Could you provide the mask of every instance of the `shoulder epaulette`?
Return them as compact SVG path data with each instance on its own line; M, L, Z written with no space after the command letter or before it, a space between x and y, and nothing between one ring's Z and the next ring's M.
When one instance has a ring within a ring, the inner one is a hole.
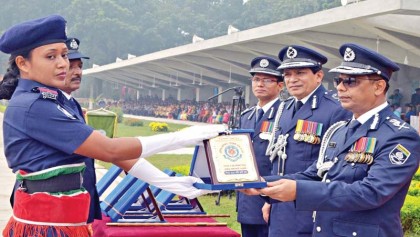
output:
M324 98L328 99L337 103L339 103L339 100L338 95L336 91L329 90L329 91L324 92Z
M57 100L58 92L54 90L44 87L34 87L31 91L35 93L39 93L40 95L40 97L38 98L52 100L54 101Z
M286 102L295 98L292 96L291 96L289 97L285 100L284 101Z
M251 107L243 111L242 110L241 116L255 109L255 106L254 106L252 107Z
M389 116L391 117L387 117L385 123L386 124L390 127L395 131L397 131L405 129L411 129L412 127L407 123L396 116Z

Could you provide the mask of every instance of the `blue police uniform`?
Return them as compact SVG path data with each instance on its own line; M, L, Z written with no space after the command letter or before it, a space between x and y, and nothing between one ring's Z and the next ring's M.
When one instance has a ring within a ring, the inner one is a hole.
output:
M54 236L59 233L63 236L89 236L89 230L86 224L90 197L83 187L81 174L85 169L86 157L73 153L92 133L93 129L85 124L79 113L72 110L65 101L64 96L58 89L46 86L35 81L22 78L18 79L8 73L4 80L14 84L10 86L10 90L2 91L2 98L10 99L9 103L4 115L3 129L5 153L9 167L15 172L20 171L16 174L21 186L15 191L14 215L9 221L3 233L4 236L25 236L29 235ZM40 46L57 43L64 43L67 38L65 31L66 21L60 15L53 15L25 22L9 28L0 38L0 50L13 56L25 54ZM11 64L11 70L17 70L16 65ZM68 213L62 213L65 209ZM72 192L71 196L68 191Z
M302 174L298 174L294 177L297 181L297 195L295 203L297 210L316 211L313 236L371 236L392 237L403 236L400 215L400 210L404 202L412 177L419 165L420 147L420 139L416 131L394 115L389 106L378 113L378 122L373 116L365 123L358 128L352 137L345 141L348 125L341 127L331 138L327 146L324 159L334 163L326 175L325 182L314 182L306 180L321 180L317 173L318 169L315 164ZM346 161L345 157L349 154L350 147L361 137L376 138L376 144L373 156L373 163Z
M300 109L294 112L296 101L293 97L285 101L284 107L278 124L279 128L275 135L277 139L279 135L286 136L287 143L283 151L288 156L285 160L278 156L273 161L272 175L285 175L303 171L311 165L316 159L320 147L319 143L297 140L295 138L296 130L300 130L297 126L299 120L305 121L304 124L309 124L309 122L314 122L322 125L321 131L318 135L322 136L330 125L338 121L350 118L351 114L342 108L337 99L332 92L328 92L321 84L309 97ZM269 236L282 236L295 237L311 236L313 224L311 211L297 211L293 202L277 202L273 201L271 207L269 229ZM316 67L320 68L327 60L324 56L310 49L300 46L288 46L281 50L279 56L282 62L279 69L294 68L307 68Z
M94 164L94 159L89 158L85 156L84 163L86 164L86 168L83 175L83 186L89 193L91 198L90 205L89 217L88 218L87 223L92 223L96 219L102 219L102 216L100 206L99 196L96 187L96 174ZM74 116L79 120L85 122L82 110L80 104L72 97L70 101L64 95L62 100L64 105L69 108L69 113L71 111Z
M313 236L361 236L402 237L403 233L400 216L400 212L412 178L419 166L420 148L420 138L417 132L406 123L394 115L386 101L384 103L368 111L357 119L360 125L353 128L348 121L332 125L322 143L318 161L305 171L289 176L297 180L296 199L295 204L298 211L316 211ZM351 75L361 75L378 74L386 81L390 79L392 72L399 70L398 65L374 51L355 44L344 44L339 50L345 61L338 67L330 71ZM321 181L325 182L313 182L313 180Z
M269 159L265 154L268 143L269 125L274 123L275 115L281 100L275 98L275 102L271 102L272 104L263 115L261 119L257 122L257 114L256 107L252 107L244 111L241 115L241 129L254 129L254 133L252 137L253 147L260 176L269 175L271 172L271 163ZM259 197L246 195L240 192L237 192L237 202L236 202L238 214L237 220L242 224L242 237L252 236L259 237L268 236L268 225L263 219L261 209L265 202ZM251 61L251 68L250 72L253 76L254 73L261 73L268 74L280 77L280 72L275 69L280 65L276 60L268 57L258 57Z
M45 86L34 81L21 78L5 112L3 129L4 139L5 153L9 167L15 172L20 169L29 172L34 172L60 165L84 162L87 158L73 153L87 138L94 130L85 124L79 113L74 112L64 101L65 99L61 92L54 88L49 88L50 90L57 91L58 95L56 99L44 99L36 88Z
M102 217L100 206L99 196L96 187L96 176L94 164L94 160L86 157L85 160L86 168L83 175L83 186L89 193L91 198L89 216L87 222L92 223L96 219L101 219ZM80 42L77 38L68 38L66 42L67 48L69 49L68 56L69 60L82 59L90 59L78 51ZM76 99L72 97L68 98L64 95L63 103L72 109L76 117L81 121L85 122L82 109L80 105Z

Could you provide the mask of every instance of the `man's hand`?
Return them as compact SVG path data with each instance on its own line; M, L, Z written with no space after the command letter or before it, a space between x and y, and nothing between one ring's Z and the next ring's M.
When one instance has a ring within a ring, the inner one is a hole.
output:
M288 201L294 201L296 198L296 181L294 180L283 179L273 182L268 182L267 185L269 187L258 190L263 194L269 196L270 198L285 202Z
M268 223L270 214L271 206L271 204L267 203L266 202L262 208L263 219L264 219L266 223Z

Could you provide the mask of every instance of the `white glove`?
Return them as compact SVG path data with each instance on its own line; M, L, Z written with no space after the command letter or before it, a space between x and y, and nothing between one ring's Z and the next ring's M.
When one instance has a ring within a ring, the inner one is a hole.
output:
M227 131L227 126L223 124L217 125L198 125L192 126L177 132L163 134L145 137L137 137L140 141L142 145L142 153L140 157L144 158L160 152L173 150L185 147L190 146L196 145L202 141L208 139L218 136L220 132L221 133Z
M194 183L204 183L201 179L195 177L189 176L169 176L154 166L145 159L140 158L133 166L128 173L133 176L146 182L157 187L181 196L191 199L195 198L202 195L220 191L208 190L202 190L198 189L193 186Z

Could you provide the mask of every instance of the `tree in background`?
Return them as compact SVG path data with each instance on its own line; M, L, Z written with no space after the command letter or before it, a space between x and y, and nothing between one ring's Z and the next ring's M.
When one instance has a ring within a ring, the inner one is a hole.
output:
M102 65L115 62L116 57L126 59L129 53L138 56L191 43L194 34L205 39L226 35L228 26L232 24L240 30L244 30L260 26L338 6L341 0L249 0L245 2L241 0L87 0L51 0L35 1L16 0L3 2L0 11L0 31L4 32L7 28L15 23L52 14L59 14L64 16L68 23L67 35L79 38L82 42L81 51L92 58L84 64L86 69L95 64ZM8 57L0 54L0 74L6 70ZM116 88L104 82L102 91L112 92ZM78 93L88 94L89 85L84 85ZM87 84L92 83L85 80Z

